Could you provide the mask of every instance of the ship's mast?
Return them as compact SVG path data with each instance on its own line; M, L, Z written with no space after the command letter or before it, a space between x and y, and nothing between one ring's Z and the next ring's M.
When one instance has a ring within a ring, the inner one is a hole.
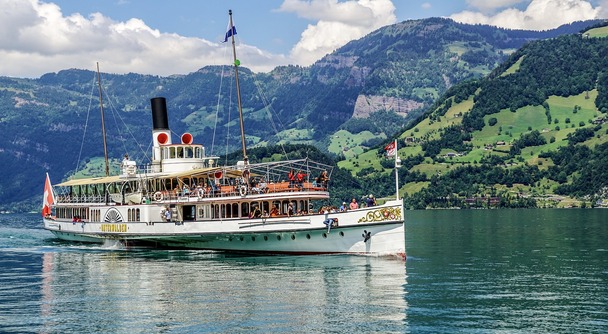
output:
M229 10L230 26L228 31L231 33L231 37L233 53L235 74L236 89L237 95L237 99L239 115L240 123L241 139L243 158L246 167L248 164L248 158L246 150L246 144L245 137L243 116L240 91L238 71L239 62L237 59L236 54L233 19L232 18L232 10Z
M97 61L97 73L98 79L99 97L100 105L101 119L102 131L104 151L105 165L105 175L109 177L109 164L107 147L106 136L105 125L103 105L101 81L100 76L99 64Z

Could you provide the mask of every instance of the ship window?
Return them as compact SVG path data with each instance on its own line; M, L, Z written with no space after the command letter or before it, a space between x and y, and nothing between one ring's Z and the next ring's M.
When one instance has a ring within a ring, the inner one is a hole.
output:
M193 154L192 147L186 147L184 148L185 154L184 158L192 158L193 156Z
M245 202L243 203L241 203L241 217L249 217L250 211L249 203Z
M288 210L289 201L286 200L282 202L282 206L281 210L282 214L287 214Z
M175 147L171 147L170 146L169 151L170 149L169 158L175 158L176 156L176 154Z
M226 218L230 218L231 216L231 207L230 205L222 204L221 203L221 207L222 217Z
M219 218L219 206L220 205L217 204L213 205L212 218Z
M239 216L238 213L239 205L237 203L233 203L232 206L232 211L233 217L237 217Z

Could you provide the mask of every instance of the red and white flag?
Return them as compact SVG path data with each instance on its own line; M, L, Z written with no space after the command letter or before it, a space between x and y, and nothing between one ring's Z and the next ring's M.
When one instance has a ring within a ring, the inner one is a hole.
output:
M44 217L51 215L51 206L55 204L54 196L50 180L48 173L47 172L46 177L43 199L42 214L43 218Z
M386 155L391 158L395 156L396 152L396 141L394 141L385 146Z

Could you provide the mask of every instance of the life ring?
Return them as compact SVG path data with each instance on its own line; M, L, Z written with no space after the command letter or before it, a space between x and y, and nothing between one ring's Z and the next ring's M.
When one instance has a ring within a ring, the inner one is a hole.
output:
M157 201L162 201L164 197L162 193L160 191L156 191L158 192L155 192L153 196L156 202Z
M239 192L242 197L245 197L247 193L247 186L245 185L241 185L239 188Z

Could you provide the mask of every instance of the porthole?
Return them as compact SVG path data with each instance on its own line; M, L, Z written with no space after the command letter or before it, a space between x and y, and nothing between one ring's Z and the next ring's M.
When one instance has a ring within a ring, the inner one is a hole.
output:
M228 239L229 241L233 241L233 237L231 235Z
M255 241L256 237L255 239L255 236L252 236L251 239L253 241Z
M296 238L295 234L292 234L291 239L293 240L297 239Z
M307 234L306 237L308 239L312 238L311 237L310 234Z
M277 235L277 240L281 240L281 235Z
M323 233L323 238L327 238L327 233Z
M339 235L342 237L344 237L344 232L342 231L340 231Z
M268 240L268 236L265 235L264 238L265 242L266 241Z
M238 239L240 239L240 241L244 241L244 237L242 236Z

